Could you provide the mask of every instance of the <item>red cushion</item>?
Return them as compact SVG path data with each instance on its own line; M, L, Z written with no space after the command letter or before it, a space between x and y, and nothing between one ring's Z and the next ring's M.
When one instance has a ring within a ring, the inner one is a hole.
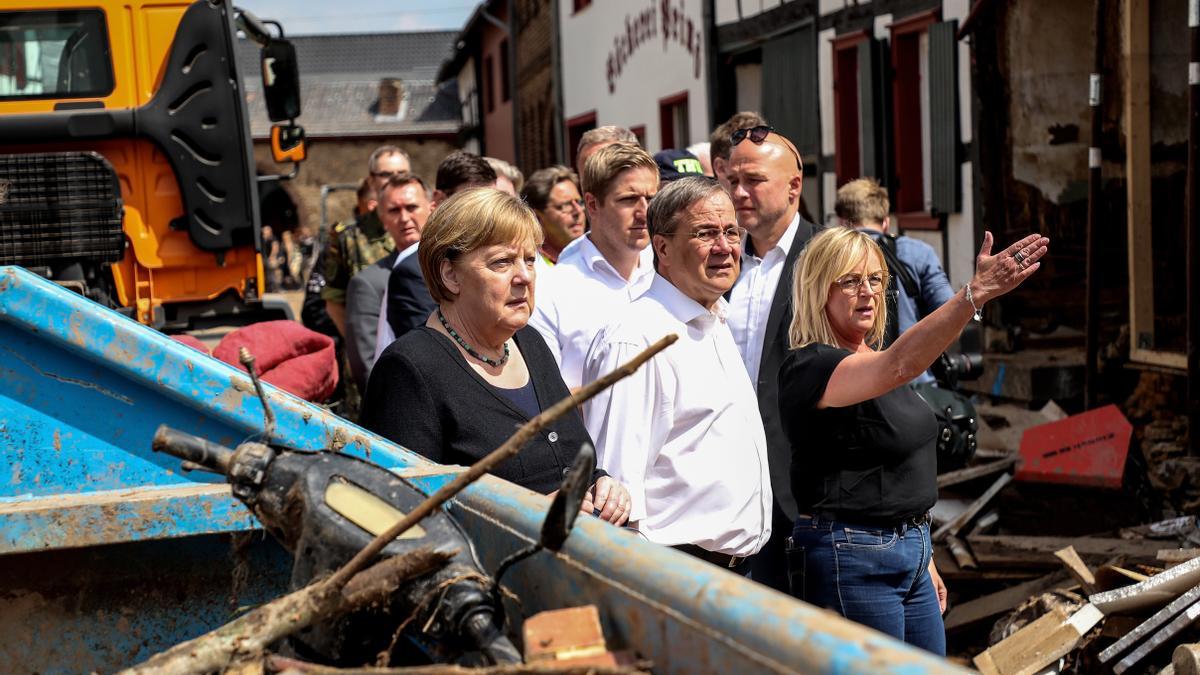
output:
M294 321L280 320L254 324L236 330L226 335L213 351L213 356L240 369L245 370L238 358L239 348L246 347L256 359L256 364L262 379L286 391L311 402L324 402L334 391L339 381L334 342L330 337L308 329Z
M187 346L202 352L206 355L210 355L210 352L206 344L194 336L185 334L178 334L169 336L176 341Z

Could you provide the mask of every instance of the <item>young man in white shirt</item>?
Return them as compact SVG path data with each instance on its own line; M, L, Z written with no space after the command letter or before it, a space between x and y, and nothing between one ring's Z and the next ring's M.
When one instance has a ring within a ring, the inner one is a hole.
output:
M559 365L565 382L572 389L586 382L582 375L584 357L597 332L624 312L627 306L646 291L654 277L652 254L648 248L647 209L659 186L658 166L646 151L635 145L618 142L607 145L588 158L583 175L584 200L591 224L591 230L568 246L561 254L556 265L537 278L537 300L530 324L541 333Z
M673 547L741 574L749 573L748 557L758 552L771 535L772 495L765 435L754 391L726 321L727 303L723 296L737 281L744 230L738 226L730 199L716 179L697 176L674 181L657 196L648 213L657 273L649 290L599 333L586 356L584 379L589 381L609 372L667 334L678 334L679 340L628 377L584 404L585 423L597 446L599 466L627 487L631 497L630 523L651 541Z
M754 562L754 580L788 593L785 546L798 513L790 488L792 450L782 427L778 402L778 371L789 349L787 332L792 318L791 302L793 270L800 253L817 228L799 215L803 168L796 146L767 125L732 130L730 140L733 149L723 168L739 224L748 231L740 277L730 296L729 325L754 385L766 434L774 496L774 538Z

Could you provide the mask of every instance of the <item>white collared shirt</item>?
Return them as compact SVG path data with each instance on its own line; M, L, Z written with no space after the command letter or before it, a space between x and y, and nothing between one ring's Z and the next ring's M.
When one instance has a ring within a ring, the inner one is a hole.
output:
M725 320L726 302L720 298L711 312L679 290L657 274L650 289L624 312L621 320L602 329L587 354L583 378L589 382L613 370L668 333L676 333L680 339L624 379L584 404L585 424L597 447L598 465L628 488L632 499L630 521L651 541L665 545L693 544L710 551L741 556L755 554L770 537L772 497L765 433L752 385Z
M766 328L778 285L792 244L799 227L799 214L797 214L776 245L760 259L745 249L742 256L740 276L730 295L729 326L752 383L758 383Z
M395 339L395 335L387 319L388 301L388 294L385 288L380 309L380 313L377 326L377 341L374 356L372 363L377 362L382 353ZM392 266L393 271L403 261L417 252L420 242L415 242L399 252Z
M653 254L649 247L643 250L630 279L626 280L608 261L587 235L573 241L560 255L557 264L543 274L539 271L535 295L535 309L529 323L542 335L559 365L563 379L569 388L579 387L583 382L583 360L596 334L605 326L623 314L629 304L648 289L654 277Z

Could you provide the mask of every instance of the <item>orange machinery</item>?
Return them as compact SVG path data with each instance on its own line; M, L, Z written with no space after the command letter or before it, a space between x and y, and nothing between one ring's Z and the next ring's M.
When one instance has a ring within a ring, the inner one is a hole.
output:
M215 323L243 323L290 315L284 304L265 303L257 181L293 177L304 156L303 129L293 124L301 109L294 51L278 27L275 36L256 18L221 0L10 0L0 7L0 264L23 265L159 329L179 330ZM234 47L239 31L262 46L263 94L272 123L272 149L276 162L293 162L289 176L256 177L242 73L237 71Z

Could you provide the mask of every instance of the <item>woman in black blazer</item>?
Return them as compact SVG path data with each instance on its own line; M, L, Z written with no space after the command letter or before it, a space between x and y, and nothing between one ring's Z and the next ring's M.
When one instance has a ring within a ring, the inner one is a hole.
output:
M536 330L525 327L533 310L535 282L534 263L543 234L532 211L518 200L491 187L462 191L440 205L424 228L417 253L427 288L438 306L426 323L394 342L381 355L369 377L362 418L363 426L437 462L470 465L501 445L516 429L547 407L569 395L552 355ZM578 411L571 411L545 429L518 454L495 469L497 476L542 493L555 491L583 442L591 442ZM630 502L627 490L602 472L598 472L584 509L620 526L628 518Z

